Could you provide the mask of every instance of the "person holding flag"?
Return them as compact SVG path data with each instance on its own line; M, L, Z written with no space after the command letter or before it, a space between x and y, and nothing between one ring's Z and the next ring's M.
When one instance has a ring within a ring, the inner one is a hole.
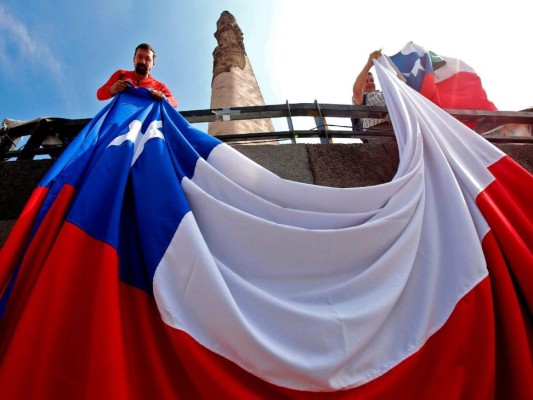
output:
M386 106L383 94L381 91L376 89L373 75L370 71L374 64L374 60L376 60L382 55L381 50L382 49L371 52L366 63L357 77L354 83L352 100L353 104L358 105L380 106L382 107ZM352 125L355 130L374 128L381 128L385 124L390 124L390 119L387 117L383 119L370 118L352 119Z
M97 98L100 100L107 100L130 87L138 88L141 87L149 90L151 97L160 100L167 100L173 107L177 107L178 102L166 85L152 77L150 73L155 64L156 53L153 47L147 43L141 43L136 47L133 60L135 70L129 71L120 69L113 74L106 83L97 90Z

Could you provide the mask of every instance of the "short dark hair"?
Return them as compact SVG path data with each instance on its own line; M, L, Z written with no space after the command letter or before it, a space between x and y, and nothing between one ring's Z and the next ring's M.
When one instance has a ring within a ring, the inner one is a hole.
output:
M153 59L155 60L156 56L156 52L155 50L150 44L146 43L141 43L135 48L134 57L137 52L138 49L140 49L152 51L153 55Z

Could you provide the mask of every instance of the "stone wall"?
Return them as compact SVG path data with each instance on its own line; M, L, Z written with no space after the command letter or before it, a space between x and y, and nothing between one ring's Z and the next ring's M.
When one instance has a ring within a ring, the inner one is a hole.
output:
M398 166L398 151L395 143L379 144L293 144L279 145L235 146L236 149L255 162L283 178L299 182L335 187L355 187L375 185L388 182L393 178ZM52 160L4 162L0 164L0 245L4 243L6 237L23 208L33 189L52 164ZM533 174L533 146L525 144L502 144L497 146Z

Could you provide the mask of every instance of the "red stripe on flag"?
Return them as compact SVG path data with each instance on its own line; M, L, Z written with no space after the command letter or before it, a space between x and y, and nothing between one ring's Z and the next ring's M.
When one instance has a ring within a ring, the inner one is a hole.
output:
M305 392L278 387L261 380L221 357L209 352L184 333L177 331L173 333L175 349L179 351L188 370L190 379L200 392L201 398L253 398L262 399L266 398L317 399L430 399L488 399L494 388L494 345L492 308L489 281L484 280L458 304L456 309L444 327L431 337L418 352L387 373L358 388L335 392Z
M420 87L420 92L423 96L427 98L437 105L441 106L441 102L440 95L437 89L435 77L432 73L426 73L424 77L421 88Z
M6 241L0 251L0 297L2 295L22 257L26 248L29 238L41 207L48 192L47 188L41 187L34 190L12 229Z
M143 292L121 282L119 276L118 257L114 248L90 237L75 225L67 222L63 226L44 264L35 278L31 292L24 298L25 310L15 318L4 318L0 331L11 330L13 335L0 335L0 399L64 399L68 398L105 399L190 399L198 397L185 369L174 351L164 324L161 319L154 299ZM21 295L19 290L12 295Z
M118 273L118 258L115 250L108 245L91 238L76 226L65 223L25 302L25 311L16 318L7 318L1 329L7 328L15 334L1 337L0 395L4 398L112 398L116 399L177 398L298 398L305 399L388 398L487 398L494 388L494 325L489 280L484 280L461 301L444 327L430 338L418 352L384 375L358 388L332 393L303 392L277 387L250 374L231 362L207 350L186 334L166 326L160 318L154 299L143 292L121 282Z
M493 233L504 258L516 283L518 291L524 296L531 315L533 315L533 176L508 156L506 156L490 166L489 170L496 179L475 199Z
M496 358L496 387L494 399L533 399L533 330L531 312L527 310L522 296L520 295L501 249L493 232L489 232L485 237L482 243L489 270L489 275L494 302L494 308L496 336L495 348Z
M50 250L54 244L68 210L75 191L72 186L65 185L60 192L51 206L32 239L29 245L21 256L22 260L11 257L12 262L16 263L13 268L21 261L20 267L13 290L8 300L6 309L2 318L2 322L9 321L13 323L21 317L25 312L26 301L31 295L33 287L41 272L42 266L46 262ZM0 322L0 328L3 338L9 338L13 333L13 331ZM31 228L27 226L23 226L21 230L27 232ZM0 346L0 359L5 349ZM32 209L32 218L35 219L34 211ZM21 250L19 247L16 252Z
M533 228L533 176L509 157L506 156L488 168L496 179L475 199L491 229L483 241L483 248L487 261L492 290L495 301L495 313L497 332L496 360L497 370L496 390L497 398L533 399Z
M450 77L437 83L436 86L440 97L441 107L445 108L458 109L485 110L497 110L494 104L488 100L487 95L482 85L481 80L478 75L470 72L458 72Z

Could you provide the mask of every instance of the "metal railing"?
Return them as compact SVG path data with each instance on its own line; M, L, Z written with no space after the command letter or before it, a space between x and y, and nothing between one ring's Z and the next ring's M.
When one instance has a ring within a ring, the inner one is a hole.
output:
M319 138L321 143L332 143L334 138L367 138L371 136L394 136L392 127L380 130L374 129L370 131L351 129L351 118L384 118L387 114L387 107L332 104L323 104L316 101L312 103L303 103L270 105L184 111L180 111L181 115L191 123L206 123L218 121L233 121L271 118L285 118L289 130L270 132L255 132L235 134L215 135L221 140L227 142L241 142L252 143L257 142L287 140L295 144L299 138ZM0 130L0 158L14 160L32 159L37 156L47 155L56 158L91 119L39 118L31 121L14 121L5 120ZM501 125L509 123L533 125L533 112L521 112L445 109L449 114L464 122L471 122L488 127ZM533 144L533 137L497 136L484 135L487 140L497 143L526 143ZM314 117L315 129L295 130L293 121L295 117ZM332 129L340 125L328 125L327 118L347 118L348 124L339 126L344 130ZM13 149L13 144L24 137L28 137L26 143L20 148ZM56 140L49 143L50 138Z

